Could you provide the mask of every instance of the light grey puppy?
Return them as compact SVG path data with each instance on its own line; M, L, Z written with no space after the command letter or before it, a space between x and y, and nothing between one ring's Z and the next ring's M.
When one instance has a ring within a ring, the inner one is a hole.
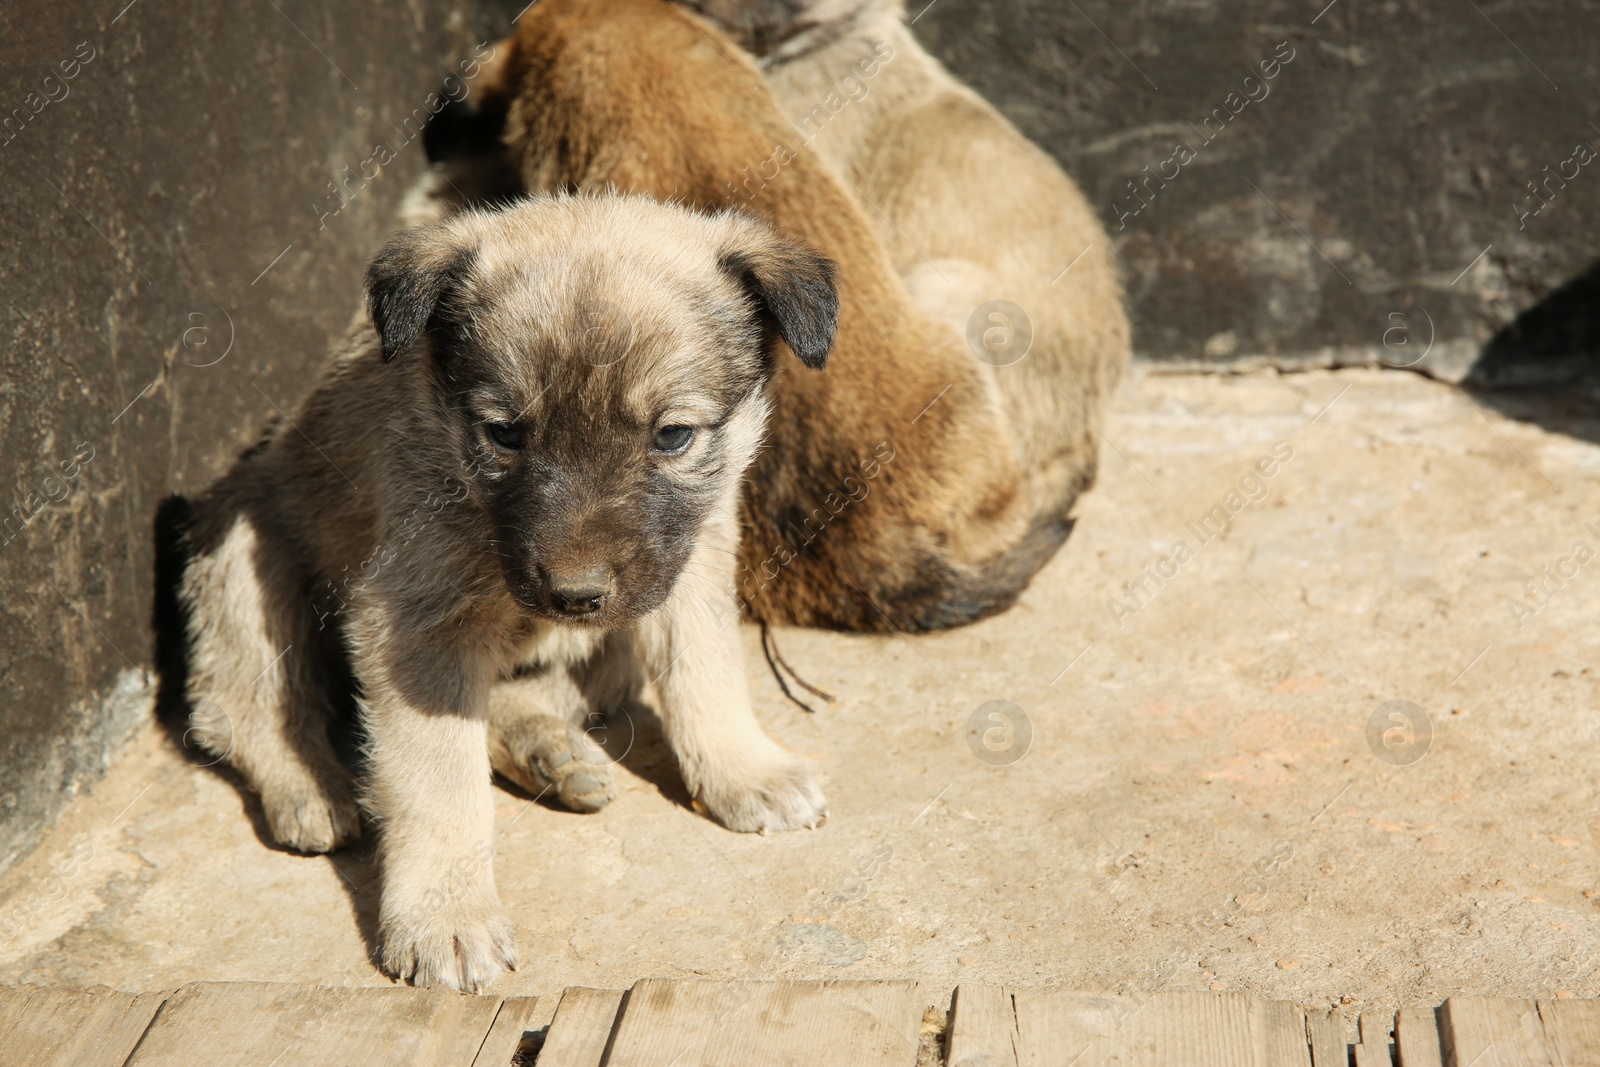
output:
M355 788L329 743L327 663L345 661L356 681L369 747L360 797L379 828L381 963L393 976L475 992L515 961L513 929L494 886L491 766L530 789L553 787L574 807L593 809L611 796L606 763L569 718L632 696L641 676L653 679L665 732L693 797L727 827L748 832L817 826L827 810L809 765L768 738L753 714L743 665L734 582L741 480L761 441L779 337L812 369L824 366L838 312L830 261L738 213L707 216L636 197L563 197L527 201L500 213L472 211L396 235L374 260L366 277L370 320L359 318L300 412L196 503L180 597L187 610L193 736L237 769L260 795L275 839L301 851L326 852L360 832Z

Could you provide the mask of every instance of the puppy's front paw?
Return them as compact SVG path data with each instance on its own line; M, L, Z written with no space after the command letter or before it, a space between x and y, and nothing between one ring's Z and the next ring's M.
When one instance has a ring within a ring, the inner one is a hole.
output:
M789 753L777 750L755 764L755 769L739 775L707 774L696 795L695 804L729 829L741 832L759 832L813 829L822 826L827 816L826 801L809 763Z
M264 784L261 794L264 812L274 840L285 847L308 853L327 853L359 838L361 834L359 810L347 780L322 783L308 777L303 782Z
M380 919L381 961L384 971L399 980L409 980L417 987L443 986L459 992L478 994L503 971L516 969L515 931L506 910L491 894L449 902L438 908L420 907L391 916L386 906Z

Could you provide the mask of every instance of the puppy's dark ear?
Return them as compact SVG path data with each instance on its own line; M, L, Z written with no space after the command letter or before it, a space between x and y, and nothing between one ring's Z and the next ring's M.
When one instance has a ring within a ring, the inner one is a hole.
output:
M366 304L373 323L379 335L385 363L410 347L421 335L467 277L477 256L474 249L452 243L443 227L424 227L402 232L390 240L372 260L365 277Z
M835 336L839 305L834 283L835 263L817 252L763 228L742 232L737 245L723 253L719 264L742 284L754 299L766 328L781 337L805 366L819 370L825 366Z
M507 119L507 104L499 98L489 97L473 103L447 96L446 103L423 127L422 136L425 155L430 164L461 159L496 155L504 150L503 138Z

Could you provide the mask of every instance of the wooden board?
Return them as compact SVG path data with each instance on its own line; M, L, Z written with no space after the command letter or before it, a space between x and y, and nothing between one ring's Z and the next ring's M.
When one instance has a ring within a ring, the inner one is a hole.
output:
M248 1064L252 1067L294 1067L327 1064L359 1064L363 1067L410 1067L417 1064L472 1065L502 1005L500 998L401 988L326 988L241 982L192 984L177 991L167 1001L129 1061L129 1067L230 1067Z
M1007 990L995 986L964 984L955 990L948 1042L948 1067L1018 1067L1018 1039L1015 1011L1011 995Z
M1351 1051L1354 1067L1393 1067L1393 1062L1388 1044L1370 1044L1363 1042L1351 1047Z
M915 982L721 982L651 979L637 982L626 999L606 1067L752 1067L815 1067L837 1064L853 1067L914 1067L924 1006L922 992Z
M1126 997L1057 992L1014 996L1019 1037L1019 1063L1024 1067L1057 1067L1066 1062L1082 1067L1311 1067L1303 1016L1293 1005L1270 1003L1244 993L1173 992Z
M502 1001L491 1026L470 1067L509 1067L536 1013L538 997L510 997Z
M1538 1000L1537 1005L1547 1045L1553 1060L1560 1067L1589 1067L1600 1062L1600 1001L1560 1000Z
M1351 1049L1355 1067L1393 1067L1394 1059L1391 1052L1391 1040L1393 1025L1393 1016L1388 1013L1363 1012L1359 1019L1359 1030L1360 1042Z
M1395 1017L1395 1037L1399 1067L1443 1067L1444 1063L1434 1008L1428 1004L1403 1008Z
M1439 1026L1442 1045L1455 1064L1476 1067L1553 1067L1554 1063L1545 1042L1537 1004L1533 1000L1484 997L1450 997L1439 1010Z
M565 991L554 1015L538 1060L539 1067L601 1067L625 994L623 990L597 989L574 987Z
M107 989L70 990L18 988L0 990L0 1062L9 1067L121 1067L167 996L163 993L128 994Z
M1342 1018L1334 1008L1323 1011L1309 1010L1305 1012L1306 1031L1314 1067L1349 1067L1349 1053L1344 1034L1344 1026Z
M950 1067L1349 1067L1600 1067L1600 1001L1455 997L1437 1009L1424 1005L1360 1017L1360 1043L1347 1048L1338 1011L1302 1010L1240 994L1185 992L1122 997L1066 992L1021 995L996 986L962 985L954 994L948 1043ZM0 987L0 1067L189 1067L316 1067L320 1065L509 1067L537 1012L537 998L473 997L403 988L336 989L253 983L197 983L172 994ZM912 982L690 982L645 979L629 991L569 988L559 1003L538 1060L539 1067L914 1067L925 996Z
M1360 1014L1358 1028L1360 1043L1370 1045L1388 1045L1392 1039L1394 1024L1394 1016L1387 1012L1366 1011Z
M1365 1040L1359 1045L1350 1045L1350 1062L1357 1067L1394 1067L1394 1062L1389 1057L1389 1045L1368 1045Z

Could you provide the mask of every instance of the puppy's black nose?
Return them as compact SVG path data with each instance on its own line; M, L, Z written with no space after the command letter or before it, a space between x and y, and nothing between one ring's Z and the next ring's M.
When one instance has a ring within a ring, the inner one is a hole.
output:
M598 611L611 594L612 571L604 565L597 565L584 570L570 572L552 571L548 572L548 585L553 606L560 612L576 616L585 615Z

